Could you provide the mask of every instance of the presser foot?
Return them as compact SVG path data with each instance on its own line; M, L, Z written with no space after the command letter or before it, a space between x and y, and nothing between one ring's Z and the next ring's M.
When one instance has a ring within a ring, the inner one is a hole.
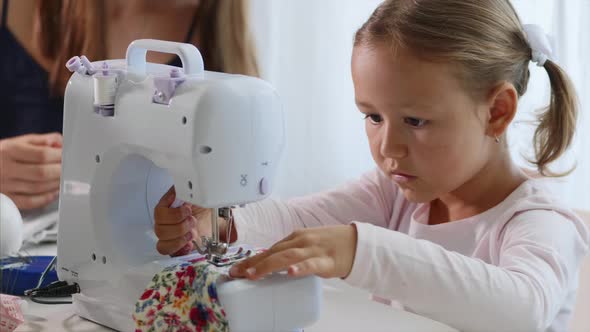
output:
M248 257L252 254L251 250L244 252L241 246L238 251L230 255L226 255L230 246L229 241L231 234L231 230L233 226L234 219L231 207L212 208L211 219L212 234L210 237L206 236L201 236L201 244L194 240L193 243L195 250L199 253L206 256L208 262L219 267L224 266L231 265L238 261ZM227 239L225 243L220 241L218 218L222 218L226 220L228 224L226 228L227 233L225 238Z
M228 255L224 255L208 254L207 257L207 261L212 264L218 267L222 267L226 266L231 265L252 255L252 250L244 251L243 247L239 247L238 251L232 254Z
M194 240L192 241L195 249L198 253L209 256L210 255L224 256L227 252L229 244L220 242L205 236L201 236L201 244Z
M208 262L218 267L221 267L231 265L252 255L252 251L250 250L244 251L241 246L236 253L229 255L220 256L216 255L212 255L208 258Z

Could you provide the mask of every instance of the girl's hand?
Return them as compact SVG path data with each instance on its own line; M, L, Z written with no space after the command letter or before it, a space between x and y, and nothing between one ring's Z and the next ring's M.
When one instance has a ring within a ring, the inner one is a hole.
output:
M157 244L157 251L164 255L179 256L188 254L195 249L193 241L201 245L201 236L206 236L210 237L212 233L211 226L211 209L204 208L194 205L186 203L177 208L170 208L176 197L175 189L173 186L164 195L154 209L154 216L155 222L154 231L159 240ZM218 218L220 241L226 242L227 226L227 221L222 218ZM237 233L234 227L232 227L231 242L236 241L237 237Z
M177 208L170 208L176 197L175 188L172 186L155 207L154 214L155 223L154 232L158 238L157 249L160 254L176 256L185 255L191 252L194 248L193 239L200 243L200 238L202 235L211 236L211 224L210 222L211 210L186 203ZM224 222L220 219L219 222Z
M43 207L55 200L58 196L60 183L61 169L62 137L60 133L42 134L43 135L34 134L18 136L0 140L0 163L2 167L0 174L0 186L2 193L10 197L20 210L25 210Z
M314 274L324 278L346 277L351 271L355 256L357 239L356 226L352 225L332 226L297 230L289 236L277 243L268 250L234 265L230 270L230 277L244 277L252 280L256 280L270 273L287 269L290 276L302 276Z

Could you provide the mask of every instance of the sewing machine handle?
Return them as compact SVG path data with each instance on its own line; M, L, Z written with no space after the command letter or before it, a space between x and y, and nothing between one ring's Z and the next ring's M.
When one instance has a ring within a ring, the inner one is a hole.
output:
M128 46L126 56L127 70L139 74L145 74L146 70L146 57L147 51L154 51L174 54L178 55L182 63L186 75L201 75L204 71L204 64L202 56L198 49L192 44L174 42L151 39L140 39L134 41Z

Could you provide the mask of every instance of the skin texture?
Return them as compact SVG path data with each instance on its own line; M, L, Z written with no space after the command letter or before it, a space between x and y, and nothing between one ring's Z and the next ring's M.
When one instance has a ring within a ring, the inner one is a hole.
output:
M155 208L154 213L155 225L154 229L155 233L158 238L157 249L161 254L166 255L178 256L187 254L194 249L193 239L200 241L200 235L211 235L211 226L209 222L202 222L210 220L211 210L188 204L184 204L177 208L170 208L170 205L174 202L176 195L174 187L171 187L168 192L164 195Z
M501 139L516 112L518 97L513 85L507 82L499 82L483 94L465 90L458 78L456 66L425 61L402 49L394 50L386 44L354 47L352 58L352 72L357 106L365 118L365 126L370 149L377 166L397 184L406 199L413 202L430 203L431 208L429 224L450 222L479 214L498 204L527 178L512 162L506 145L495 141L496 136ZM357 236L354 224L298 230L276 244L265 252L236 264L229 273L234 277L243 277L254 280L261 278L270 272L287 270L290 275L297 276L312 274L327 278L336 277L344 278L350 273L355 259Z
M356 47L353 52L352 69L356 102L360 111L367 117L365 127L372 155L379 168L396 182L404 195L410 201L424 203L431 202L431 225L473 216L495 206L527 178L511 161L507 145L494 142L496 137L501 139L516 112L518 97L512 84L500 81L481 97L475 98L475 94L465 90L457 77L456 70L452 65L424 61L401 49L395 51L383 44L376 47ZM410 181L396 181L395 172L413 176Z
M0 191L12 199L19 209L30 209L47 205L56 199L59 192L61 169L61 154L62 138L60 133L53 133L41 135L26 135L0 140Z

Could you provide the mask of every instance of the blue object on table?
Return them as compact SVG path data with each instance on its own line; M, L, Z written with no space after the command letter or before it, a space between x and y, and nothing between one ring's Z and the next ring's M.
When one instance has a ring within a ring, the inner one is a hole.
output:
M21 296L24 295L24 291L36 287L40 277L54 256L25 256L23 257L11 257L0 259L0 271L1 293ZM42 287L54 281L58 280L56 269L51 269L46 275Z

